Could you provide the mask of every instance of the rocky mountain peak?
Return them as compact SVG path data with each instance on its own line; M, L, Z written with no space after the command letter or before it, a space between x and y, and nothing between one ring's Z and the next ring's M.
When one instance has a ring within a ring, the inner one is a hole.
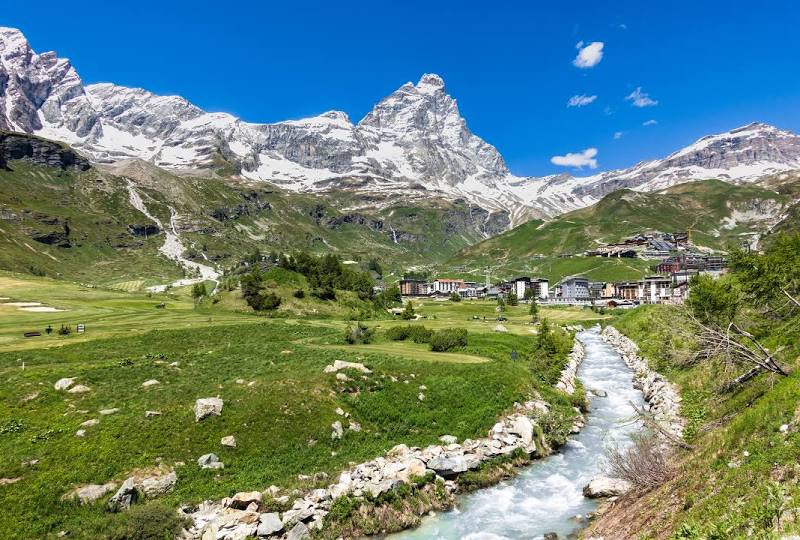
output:
M443 79L439 75L425 73L420 79L415 88L421 92L445 92L445 84Z

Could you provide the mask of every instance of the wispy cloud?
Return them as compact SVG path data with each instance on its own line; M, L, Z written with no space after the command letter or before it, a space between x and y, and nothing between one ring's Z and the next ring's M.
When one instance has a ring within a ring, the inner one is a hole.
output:
M555 165L569 167L574 167L579 169L587 166L592 169L597 168L597 161L596 157L599 151L596 148L590 147L581 152L573 153L568 153L563 156L555 156L551 157L551 162Z
M658 101L651 98L648 93L642 91L641 87L637 87L632 93L628 95L625 99L632 102L633 105L640 108L645 107L654 106L658 104Z
M646 121L641 125L646 126L651 126L656 125L659 123L656 121L657 120L651 119Z
M603 42L592 42L585 46L583 41L580 41L576 46L578 53L576 57L572 62L574 66L585 69L594 67L596 65L602 60L604 44Z
M613 139L617 140L621 139L624 133L625 132L619 131L618 131L613 134Z
M604 107L603 113L607 116L609 116L613 115L616 111L615 109L610 106L606 105L608 106Z
M598 98L595 94L590 96L581 94L582 95L575 95L570 98L567 105L569 107L582 107L588 105L592 103Z

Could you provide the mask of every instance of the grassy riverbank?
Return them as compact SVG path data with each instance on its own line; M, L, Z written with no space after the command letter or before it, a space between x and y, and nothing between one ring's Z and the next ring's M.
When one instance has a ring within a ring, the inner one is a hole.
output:
M699 345L685 310L675 307L650 306L627 312L611 323L636 342L652 367L680 386L682 414L687 419L686 438L693 448L689 450L679 450L675 458L676 472L671 480L649 493L629 495L616 504L595 523L585 536L692 539L776 538L800 530L796 509L800 503L800 435L797 428L800 423L800 358L800 328L797 317L760 327L756 335L768 349L781 351L779 357L791 374L787 377L763 374L735 391L722 391L721 386L745 369L721 360L699 362L694 359ZM747 317L758 317L753 311Z

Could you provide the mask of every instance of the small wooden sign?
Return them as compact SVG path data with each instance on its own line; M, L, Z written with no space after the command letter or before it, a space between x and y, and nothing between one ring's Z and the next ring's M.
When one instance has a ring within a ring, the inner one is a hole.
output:
M84 333L85 331L85 324L81 323L76 326L76 332L79 333Z

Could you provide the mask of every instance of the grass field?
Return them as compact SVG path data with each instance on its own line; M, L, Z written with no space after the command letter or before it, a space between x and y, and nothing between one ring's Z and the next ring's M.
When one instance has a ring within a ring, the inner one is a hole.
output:
M259 319L235 310L221 310L197 309L187 291L175 291L169 294L156 294L149 296L144 293L132 294L117 290L86 287L64 281L18 275L0 272L0 297L10 298L14 302L38 302L63 311L47 313L28 312L0 303L0 350L5 351L56 346L82 341L147 332L156 329L169 329L228 324L249 324ZM65 336L58 335L57 331L62 324L70 326L73 332ZM24 338L23 333L37 330L42 333L42 337ZM86 334L75 334L77 324L86 324ZM49 336L43 332L49 324L54 330ZM162 303L166 305L162 308L155 307Z
M5 538L50 538L65 530L74 538L108 538L123 517L108 512L102 503L84 507L60 498L75 485L123 481L131 470L163 464L177 469L177 489L161 501L170 506L270 486L310 488L298 475L322 472L333 475L354 462L377 457L396 444L427 445L447 433L461 438L483 436L503 411L535 390L553 404L563 422L572 415L572 402L551 388L565 358L534 366L528 359L536 342L527 321L527 305L506 310L508 333L494 333L494 302L422 302L417 311L426 318L416 322L435 329L462 327L469 329L468 347L447 353L433 353L423 345L382 339L386 327L409 322L384 319L366 321L369 326L379 327L375 344L344 346L343 337L350 308L333 308L314 319L312 306L292 297L274 319L245 312L236 290L225 294L219 303L195 306L185 290L158 296L84 287L61 281L4 274L0 276L0 297L46 304L66 311L51 313L27 313L8 306L0 308L0 378L0 478L20 480L0 487L0 530ZM338 359L363 362L374 371L364 380L354 373L346 384L323 372L324 366ZM222 416L195 423L192 408L196 398L218 396L226 402ZM562 323L593 320L598 316L587 310L542 308L542 316ZM23 332L81 322L87 325L87 333L23 338ZM359 432L347 430L342 441L331 440L331 423L343 419L334 412L339 406L364 428ZM72 377L92 390L84 394L69 394L52 387L61 377ZM195 464L198 456L214 451L226 465L223 471L202 470ZM83 421L100 419L82 438L74 436ZM220 438L234 434L238 448L221 447ZM100 409L119 408L115 414L99 416ZM160 411L162 415L145 419L146 410ZM141 384L152 378L160 383L146 388ZM511 361L511 350L518 351L520 361ZM275 284L290 291L296 284ZM292 316L291 306L301 311L301 316ZM425 401L417 398L424 385Z

